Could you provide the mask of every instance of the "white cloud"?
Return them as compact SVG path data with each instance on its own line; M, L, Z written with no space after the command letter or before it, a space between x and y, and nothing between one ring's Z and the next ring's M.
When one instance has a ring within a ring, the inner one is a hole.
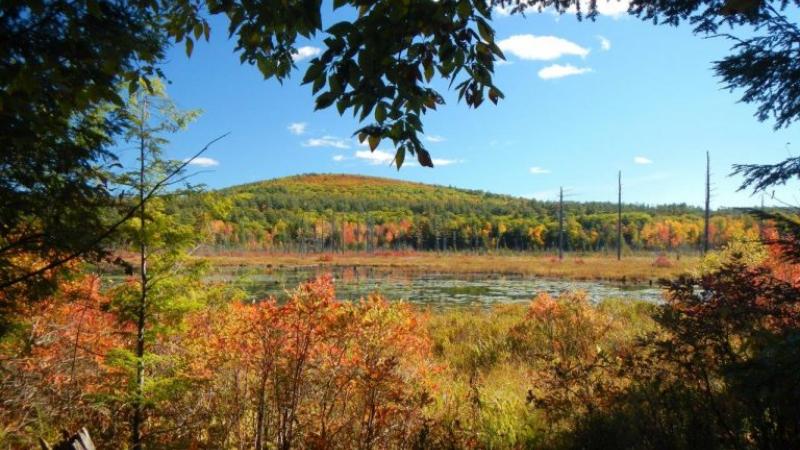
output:
M630 0L597 0L597 9L599 14L616 18L626 15L630 4ZM582 9L587 9L588 5L585 1L586 6Z
M536 175L545 174L549 174L550 170L537 166L534 166L529 169L529 173Z
M350 148L350 145L344 140L336 137L330 136L324 136L320 138L310 138L303 142L301 145L305 147L330 147L344 149Z
M434 143L438 143L442 142L446 140L444 137L437 135L426 135L425 139L430 142Z
M566 55L585 57L589 54L589 50L570 41L553 36L537 36L530 34L522 34L520 35L514 35L508 38L498 41L497 44L504 53L508 54L512 54L522 59L529 60L554 60Z
M611 41L605 37L598 34L597 38L599 39L601 48L603 51L607 51L611 49Z
M581 68L568 64L564 65L554 64L538 70L538 76L545 80L561 78L574 75L579 75L591 72L592 68Z
M432 161L435 167L440 166L438 167L445 166L446 166L463 162L462 160L439 159L434 158Z
M317 47L309 46L303 46L296 49L292 56L294 61L299 61L310 58L315 57L321 54L321 49Z
M295 135L301 135L305 133L307 129L307 123L303 122L294 122L296 123L292 123L287 127L290 132L291 133Z
M202 167L213 167L219 165L219 161L211 158L205 157L198 157L188 162L190 166L191 165ZM184 162L188 161L187 158Z
M364 150L360 150L355 152L355 157L363 160L367 162L372 165L376 165L389 164L393 162L395 155L391 153L379 149L374 151Z
M344 160L345 160L345 156L340 154L339 154L332 156L333 161L340 162Z
M653 163L653 161L646 157L642 156L635 156L634 158L634 162L635 164L644 165L648 165Z
M630 4L631 0L597 0L596 4L598 15L607 16L616 19L618 19L626 15ZM581 13L586 14L589 9L589 0L580 0ZM573 4L564 12L572 14L577 13L577 9Z

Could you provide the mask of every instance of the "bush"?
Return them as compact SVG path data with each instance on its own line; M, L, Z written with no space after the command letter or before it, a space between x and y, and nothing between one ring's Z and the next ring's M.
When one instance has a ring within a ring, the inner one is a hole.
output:
M668 258L668 256L664 254L659 254L656 258L653 263L654 268L655 267L662 268L669 268L673 266L673 265L672 261Z

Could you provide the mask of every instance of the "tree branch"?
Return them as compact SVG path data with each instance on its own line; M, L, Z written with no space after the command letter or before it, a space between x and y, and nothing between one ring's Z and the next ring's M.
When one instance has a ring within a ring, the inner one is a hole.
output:
M226 133L209 142L199 151L191 157L187 159L156 183L138 203L134 207L130 208L122 218L114 223L105 231L85 247L61 258L58 258L41 268L9 280L0 284L0 290L4 290L14 285L28 280L58 267L83 255L109 237L123 224L133 217L140 207L145 203L163 187L167 185L173 177L177 175L193 161L205 152L213 144L230 134Z

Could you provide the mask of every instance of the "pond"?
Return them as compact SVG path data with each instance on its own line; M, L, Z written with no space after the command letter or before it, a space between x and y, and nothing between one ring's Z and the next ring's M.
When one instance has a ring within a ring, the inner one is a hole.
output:
M662 300L662 291L655 285L626 285L600 281L580 281L540 278L531 276L502 274L427 272L367 267L314 267L241 269L221 268L211 279L234 282L246 290L251 298L262 298L273 295L280 299L286 298L287 293L303 282L323 274L331 274L334 279L338 299L355 300L374 292L379 293L392 300L404 300L417 304L439 308L459 307L477 304L487 305L497 303L526 303L539 293L545 292L554 295L567 291L585 291L591 301L597 302L605 298L626 298L658 302Z

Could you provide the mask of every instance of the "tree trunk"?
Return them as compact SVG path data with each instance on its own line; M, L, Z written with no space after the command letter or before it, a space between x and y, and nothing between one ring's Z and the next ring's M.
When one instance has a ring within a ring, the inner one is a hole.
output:
M145 137L144 139L145 114L147 106L145 102L142 106L142 114L140 126L140 177L139 181L140 221L140 286L141 290L137 314L137 334L135 354L136 362L135 395L133 405L132 432L131 441L133 450L142 450L141 426L144 419L143 414L144 356L147 297L147 285L148 281L147 268L147 252L145 226L146 222L145 190L146 150Z

